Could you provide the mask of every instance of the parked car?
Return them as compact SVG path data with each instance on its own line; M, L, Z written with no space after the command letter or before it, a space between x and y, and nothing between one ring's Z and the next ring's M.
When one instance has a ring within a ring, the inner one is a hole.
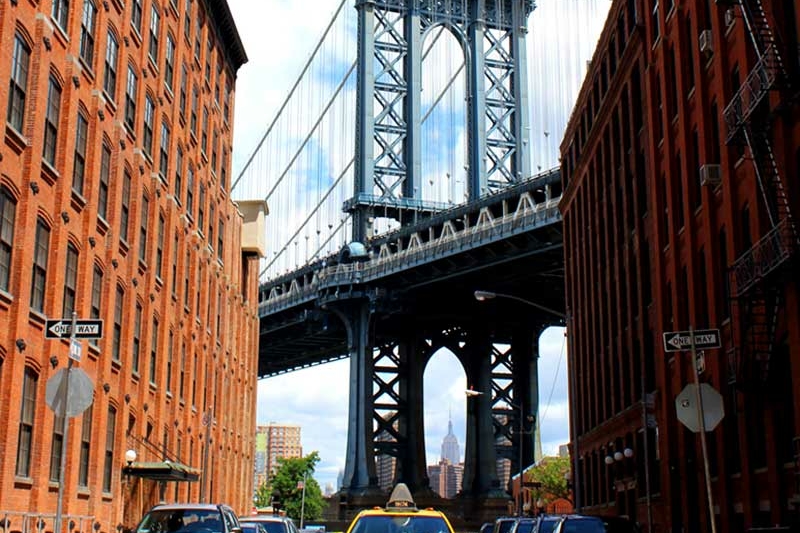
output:
M513 533L534 533L536 527L538 523L538 519L534 517L519 517L513 530Z
M267 533L300 533L293 520L285 515L269 514L257 514L259 515L244 516L238 517L241 524L256 523L261 524Z
M241 527L235 513L229 506L221 504L181 503L156 505L147 512L141 520L134 533L242 533Z
M443 512L432 509L418 509L406 485L400 482L393 491L384 509L377 507L359 512L348 528L347 533L454 533L453 529Z
M516 525L517 521L517 517L498 517L495 521L492 533L511 533Z
M585 516L587 515L566 515L561 517L554 529L552 533L640 533L640 529L636 523L625 517Z
M240 522L242 530L242 533L268 533L264 526L258 522Z
M545 514L538 517L537 524L534 533L552 533L556 525L558 524L562 517L561 515L551 515Z

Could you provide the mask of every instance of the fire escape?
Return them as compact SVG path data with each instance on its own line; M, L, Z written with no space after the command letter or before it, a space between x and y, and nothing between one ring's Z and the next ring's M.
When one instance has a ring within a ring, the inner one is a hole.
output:
M733 5L738 5L745 28L755 49L757 61L745 80L724 111L724 117L727 127L726 144L747 146L771 228L733 263L730 269L731 302L739 309L739 328L735 346L729 354L729 381L739 387L752 390L763 388L768 377L770 360L775 346L779 315L784 302L783 279L797 248L797 232L770 139L772 121L783 106L787 105L786 91L790 78L774 33L770 26L761 0L741 0Z

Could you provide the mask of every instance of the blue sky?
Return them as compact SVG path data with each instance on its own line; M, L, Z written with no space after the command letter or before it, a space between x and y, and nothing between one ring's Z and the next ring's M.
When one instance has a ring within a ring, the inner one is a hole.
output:
M233 174L235 178L270 123L338 5L339 0L316 0L312 3L295 0L228 0L250 61L239 72L236 88ZM537 7L529 21L528 53L530 86L532 172L558 165L558 147L575 98L610 2L606 0L537 0ZM304 452L319 451L321 459L316 476L321 485L336 484L337 473L344 467L349 369L348 359L258 382L257 423L275 422L301 424ZM429 463L437 461L450 414L463 452L466 384L463 371L453 355L439 352L430 362L425 372L425 400L426 450ZM551 454L569 440L566 377L567 373L563 329L551 327L540 340L540 412L544 453ZM354 43L344 40L332 43L318 74L322 84L302 89L310 105L318 105L313 99L316 92L326 93L330 87L330 74L348 65L347 57L354 54ZM283 246L280 237L304 216L308 206L300 200L270 205L271 215L266 222L273 230L269 238L271 245ZM347 149L336 153L319 143L313 144L303 165L326 169L324 181L335 179L353 152ZM348 134L346 126L355 113L346 106L341 107L328 127L332 135ZM448 160L460 161L458 140L451 139L440 149ZM276 172L274 161L264 161L259 171L265 175ZM291 185L296 192L316 185L302 180ZM442 105L458 108L458 97L443 100ZM298 134L287 131L280 133L279 144ZM438 190L436 194L446 201L447 191ZM250 194L258 195L257 182ZM440 169L431 168L431 172L445 173ZM454 179L451 189L459 191ZM334 198L339 206L344 198Z

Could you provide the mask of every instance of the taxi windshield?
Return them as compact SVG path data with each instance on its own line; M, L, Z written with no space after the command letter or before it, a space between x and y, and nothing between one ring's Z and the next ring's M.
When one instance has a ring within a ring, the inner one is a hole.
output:
M443 518L435 516L407 515L376 515L362 516L357 520L350 533L449 533L449 529L446 522Z

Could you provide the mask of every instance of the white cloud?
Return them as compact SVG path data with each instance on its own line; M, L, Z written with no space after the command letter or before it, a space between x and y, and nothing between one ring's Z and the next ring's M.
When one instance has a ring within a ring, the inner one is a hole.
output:
M338 4L339 0L317 0L312 4L291 0L228 0L250 61L239 72L236 90L234 161L234 180L278 110ZM534 172L557 165L558 146L581 79L609 4L608 0L540 0L529 22L530 34L528 44L531 114L531 147ZM321 458L316 477L322 486L335 483L337 474L344 466L347 432L349 359L259 381L257 423L272 421L301 424L304 452L319 451ZM452 409L454 430L464 451L465 377L453 355L440 354L434 357L425 374L425 408L426 452L429 463L438 460L442 437L446 434L448 413ZM540 341L540 415L542 419L542 442L545 453L556 453L559 445L569 441L566 375L566 353L562 354L563 330L554 328L545 332ZM294 209L273 209L269 224L286 228L303 218L299 199L290 197L282 203ZM330 136L351 139L352 103L336 111L327 127ZM255 164L262 189L247 191L242 196L257 197L266 193L262 188L278 167L275 160L263 160ZM330 152L328 167L334 178L353 153ZM352 41L348 44L334 43L327 63L334 64L355 49ZM453 182L450 193L438 192L443 197L461 194L466 184ZM322 77L319 85L308 90L310 94L331 82ZM458 99L444 102L445 107L459 107ZM458 133L457 147L465 143L463 131ZM270 244L282 246L277 233ZM339 207L344 199L342 193L336 193ZM350 1L343 9L354 12ZM299 134L286 132L285 138ZM280 154L270 153L277 160ZM354 100L350 91L348 101Z

